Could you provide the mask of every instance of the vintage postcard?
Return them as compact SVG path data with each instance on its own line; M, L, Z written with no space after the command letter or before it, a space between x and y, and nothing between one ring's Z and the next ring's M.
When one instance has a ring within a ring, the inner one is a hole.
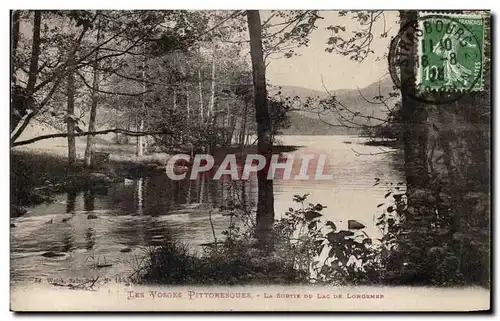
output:
M10 308L16 311L489 311L491 278L491 15L490 11L271 10L11 10L10 129Z

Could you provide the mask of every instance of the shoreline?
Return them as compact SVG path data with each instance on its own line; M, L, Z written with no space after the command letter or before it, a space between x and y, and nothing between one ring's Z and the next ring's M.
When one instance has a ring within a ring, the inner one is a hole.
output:
M175 151L139 156L128 154L120 154L112 149L108 152L104 149L109 155L110 160L96 167L85 167L82 159L78 159L76 164L70 169L66 157L47 150L11 149L10 153L11 173L11 218L19 217L25 214L25 208L51 201L54 194L72 191L84 191L95 187L97 188L120 182L124 180L165 174L165 166L170 157L178 153L189 153L186 151ZM214 157L216 164L222 162L226 155L233 153L243 157L249 154L257 153L257 146L252 145L241 148L237 146L218 148L211 152ZM297 150L299 146L283 145L273 146L273 152L282 153Z

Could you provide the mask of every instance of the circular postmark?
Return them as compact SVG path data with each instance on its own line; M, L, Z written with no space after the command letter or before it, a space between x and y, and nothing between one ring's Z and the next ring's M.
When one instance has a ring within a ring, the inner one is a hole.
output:
M436 104L443 104L452 102L471 92L483 89L483 70L484 22L481 16L473 15L451 15L425 14L418 17L413 23L409 23L402 27L396 37L392 39L388 57L389 71L394 84L404 93L421 102Z

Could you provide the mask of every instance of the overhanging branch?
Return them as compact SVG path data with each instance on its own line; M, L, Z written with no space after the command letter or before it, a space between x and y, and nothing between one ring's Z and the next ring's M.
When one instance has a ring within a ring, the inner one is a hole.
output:
M73 134L74 137L86 136L91 135L104 135L110 133L118 133L123 134L129 136L135 136L162 135L173 135L172 131L132 131L123 129L115 128L116 129L111 129L96 131L91 131L76 133ZM42 140L56 138L64 138L69 136L68 133L58 133L52 134L44 135L21 141L12 143L11 147L26 145Z

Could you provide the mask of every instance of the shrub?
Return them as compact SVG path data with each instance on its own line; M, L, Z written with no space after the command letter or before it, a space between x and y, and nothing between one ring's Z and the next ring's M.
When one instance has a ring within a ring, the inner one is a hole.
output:
M338 229L333 221L321 222L322 212L326 207L320 204L306 203L308 195L294 195L295 207L291 207L273 226L273 248L265 251L254 236L253 214L242 206L234 205L221 208L231 219L223 241L218 241L214 232L214 242L198 255L189 252L187 246L171 241L149 252L146 264L138 281L172 284L294 284L309 283L343 285L363 285L385 284L446 286L468 284L488 285L489 280L488 259L489 242L480 242L488 237L487 229L471 226L469 219L462 225L469 228L450 233L450 215L438 215L451 206L443 192L436 197L429 191L414 191L409 196L397 186L385 194L387 202L378 206L382 211L376 223L381 232L381 238L373 239L363 231L364 225L349 219L348 229ZM422 196L428 199L418 209L413 207ZM480 196L470 195L474 200L471 204L478 208ZM414 202L408 204L408 198L412 198ZM418 199L413 193L422 194Z
M225 241L218 242L216 238L213 243L206 247L202 254L190 253L187 245L168 239L162 246L148 250L146 259L137 276L137 281L141 283L186 284L272 284L329 283L345 284L350 283L373 283L376 278L375 270L377 266L371 240L363 232L355 231L337 230L333 222L328 221L321 227L321 212L325 207L320 204L304 205L308 195L302 196L296 195L293 200L299 205L297 209L290 208L280 220L276 221L273 234L274 247L271 251L262 249L253 232L252 215L241 206L233 205L221 208L231 219L228 228L224 233Z

